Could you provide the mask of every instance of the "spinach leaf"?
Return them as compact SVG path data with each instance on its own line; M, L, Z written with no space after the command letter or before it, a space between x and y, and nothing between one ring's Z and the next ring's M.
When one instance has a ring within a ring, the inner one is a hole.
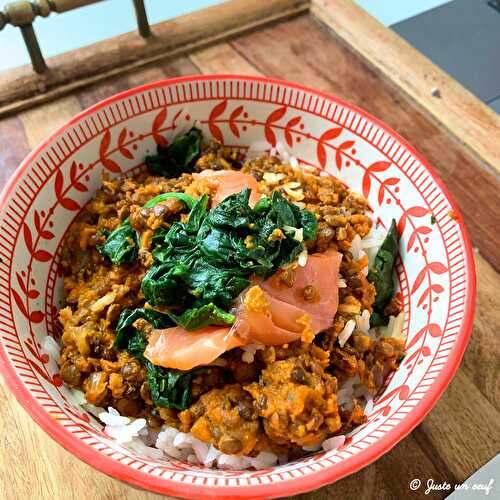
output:
M148 169L154 174L170 178L178 177L183 173L187 173L191 172L201 152L202 131L194 127L186 133L177 136L170 145L166 147L158 146L156 155L146 156L145 162Z
M138 308L134 309L123 309L120 314L115 331L116 331L116 336L113 344L115 348L126 348L130 337L136 334L137 330L131 325L138 319L144 319L150 323L155 328L164 328L175 325L174 324L168 315L152 309Z
M207 205L209 199L207 195L203 195L202 197L195 201L186 223L175 222L170 229L166 230L162 228L156 231L152 241L153 245L153 258L158 263L165 263L169 260L172 265L192 255L196 245L196 234L206 214Z
M254 209L254 213L259 214L265 212L269 209L271 204L271 200L266 196L264 196L259 199L259 201L255 204Z
M208 213L207 220L208 225L217 227L238 228L245 228L255 220L255 215L248 203L251 191L249 188L244 188L241 192L230 195Z
M181 315L176 315L170 312L169 316L179 325L188 330L193 330L211 325L232 325L236 319L234 315L223 310L213 303L209 303L198 307L193 307L184 311Z
M187 233L193 234L197 233L206 214L209 198L207 195L204 195L198 199L193 206L188 218L188 220L184 227Z
M303 210L299 209L296 205L292 205L296 219L298 223L297 227L303 227L303 236L305 241L315 240L317 235L317 229L318 225L317 220L315 214L307 210Z
M189 268L181 262L172 266L170 263L157 265L153 266L144 277L141 284L141 290L145 298L151 305L158 306L172 306L181 304L185 302L188 294L183 285L182 278L188 274Z
M195 199L190 196L183 193L175 192L169 192L167 193L163 193L153 198L144 204L144 208L148 209L153 207L164 200L174 198L184 202L189 209L192 209L196 201Z
M148 302L155 306L179 306L190 307L196 299L202 299L207 302L213 302L222 307L230 307L236 296L250 284L248 280L238 275L238 270L234 272L216 267L201 259L195 259L189 268L184 262L174 265L170 262L153 266L143 279L141 286L141 291Z
M274 192L271 199L262 198L255 211L248 206L250 191L247 189L227 198L208 214L198 234L200 249L207 260L216 265L223 265L239 268L247 276L253 273L266 278L275 272L279 267L292 261L304 248L302 244L283 232L285 226L300 228L302 226L301 217L308 223L308 239L315 238L316 219L313 214L303 217L300 209L289 202L278 192ZM309 223L312 217L314 224Z
M384 311L394 294L395 290L393 276L393 271L398 251L398 245L396 221L393 218L389 231L376 256L373 265L369 271L367 278L370 282L374 284L376 291L375 301L373 305L374 315L373 313L370 322L371 326L378 326L389 323Z
M184 410L189 407L191 399L190 388L192 378L197 375L207 370L200 368L185 372L177 370L163 368L147 362L146 366L147 370L147 379L150 390L152 400L155 405L160 407L173 408L179 410Z
M229 308L232 304L234 300L250 283L238 270L223 269L212 265L203 259L198 259L193 266L190 274L186 275L186 283L194 297L204 300L208 302L213 302L225 308Z
M131 226L128 220L126 220L116 228L108 235L105 243L97 246L97 250L103 255L109 258L113 264L119 265L125 263L131 262L136 259L138 251L138 243L136 231Z
M144 357L144 352L147 346L147 341L141 331L135 330L134 334L128 338L126 349L128 353L132 355L142 363L146 364L150 362Z

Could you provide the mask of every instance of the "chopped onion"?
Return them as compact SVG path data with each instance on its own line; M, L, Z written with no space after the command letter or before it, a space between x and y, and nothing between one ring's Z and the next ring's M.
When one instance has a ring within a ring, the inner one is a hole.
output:
M355 320L350 319L352 320L347 321L343 329L340 333L338 337L338 339L340 347L343 347L352 334L355 328L356 324Z

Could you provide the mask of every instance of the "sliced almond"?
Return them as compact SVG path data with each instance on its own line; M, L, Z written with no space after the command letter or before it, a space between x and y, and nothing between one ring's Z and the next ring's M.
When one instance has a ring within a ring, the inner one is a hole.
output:
M282 187L285 188L295 189L301 187L301 185L299 182L295 181L293 181L285 183Z
M263 179L268 183L273 185L277 184L286 177L283 173L281 173L265 172L263 175Z
M283 188L286 194L294 201L301 201L304 199L304 195L302 191L303 190L294 190L284 186Z

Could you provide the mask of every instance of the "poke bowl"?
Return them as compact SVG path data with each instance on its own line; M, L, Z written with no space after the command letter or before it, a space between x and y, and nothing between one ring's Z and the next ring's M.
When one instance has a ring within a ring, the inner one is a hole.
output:
M0 356L2 372L13 394L42 428L71 453L108 475L155 492L189 498L279 497L315 489L359 470L384 454L421 422L445 389L459 365L471 332L475 298L475 275L470 243L457 207L439 178L425 160L396 133L371 115L335 97L291 83L264 78L224 75L186 77L152 83L118 94L80 113L37 147L21 164L0 197L0 259L1 303ZM212 303L213 273L203 286L186 285L186 267L194 256L208 268L224 254L229 241L235 245L224 259L239 263L238 280L223 281L218 294L228 293L239 307ZM269 341L249 313L262 313L262 303L285 306L287 290L274 294L269 284L278 271L291 290L303 277L301 310L296 302L283 315L306 313L295 321L304 327L295 331L289 317L274 321L275 311L265 313L275 322L268 330L282 341ZM291 369L285 432L279 407L272 415L276 387L265 387ZM232 169L249 183L219 197L223 174ZM101 314L108 344L94 342L88 332L88 317ZM238 352L237 366L262 364L244 383L230 369ZM138 355L130 342L144 320L147 344ZM87 271L89 244L93 257L103 274L99 285ZM133 410L109 402L123 399L127 389L142 406ZM199 377L212 380L213 370L220 376L198 395L193 387ZM224 421L226 404L234 418L220 424L215 437L215 417L208 414L208 406ZM249 234L271 223L275 226L262 242ZM391 291L382 305L376 303L383 294L376 267ZM223 226L228 235L224 245L209 246ZM356 379L346 377L349 356L360 370ZM381 358L386 364L378 377L368 369ZM221 428L229 433L234 452L222 445ZM363 292L344 301L347 289L363 286ZM121 206L103 226L110 202ZM130 372L135 365L141 385L134 388ZM158 428L154 433L144 411L145 404ZM293 420L308 412L315 417L296 425ZM175 174L164 173L165 162L179 167ZM329 235L327 243L319 244L318 229ZM329 310L317 309L329 293ZM129 281L110 286L120 273ZM246 431L235 440L233 426ZM165 300L166 288L178 301ZM179 151L190 161L177 163ZM260 309L248 305L250 293ZM326 258L334 273L323 271ZM203 368L183 379L188 370ZM273 251L271 261L261 255Z

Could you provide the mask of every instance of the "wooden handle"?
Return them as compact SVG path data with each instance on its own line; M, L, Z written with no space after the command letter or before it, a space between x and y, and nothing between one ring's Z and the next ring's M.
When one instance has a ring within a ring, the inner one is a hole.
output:
M14 2L16 3L10 3L5 6L5 14L7 22L15 26L24 26L32 23L36 16L35 11L31 2L23 0L25 1Z
M52 0L49 2L46 0L40 0L35 3L49 3L50 3L51 9L55 12L60 13L75 9L81 7L89 5L102 1L103 0Z
M10 3L5 6L4 13L0 12L0 30L8 23L14 26L25 26L31 24L37 16L46 17L52 12L61 13L81 7L96 3L103 0L38 0L33 2L26 0L19 1Z

